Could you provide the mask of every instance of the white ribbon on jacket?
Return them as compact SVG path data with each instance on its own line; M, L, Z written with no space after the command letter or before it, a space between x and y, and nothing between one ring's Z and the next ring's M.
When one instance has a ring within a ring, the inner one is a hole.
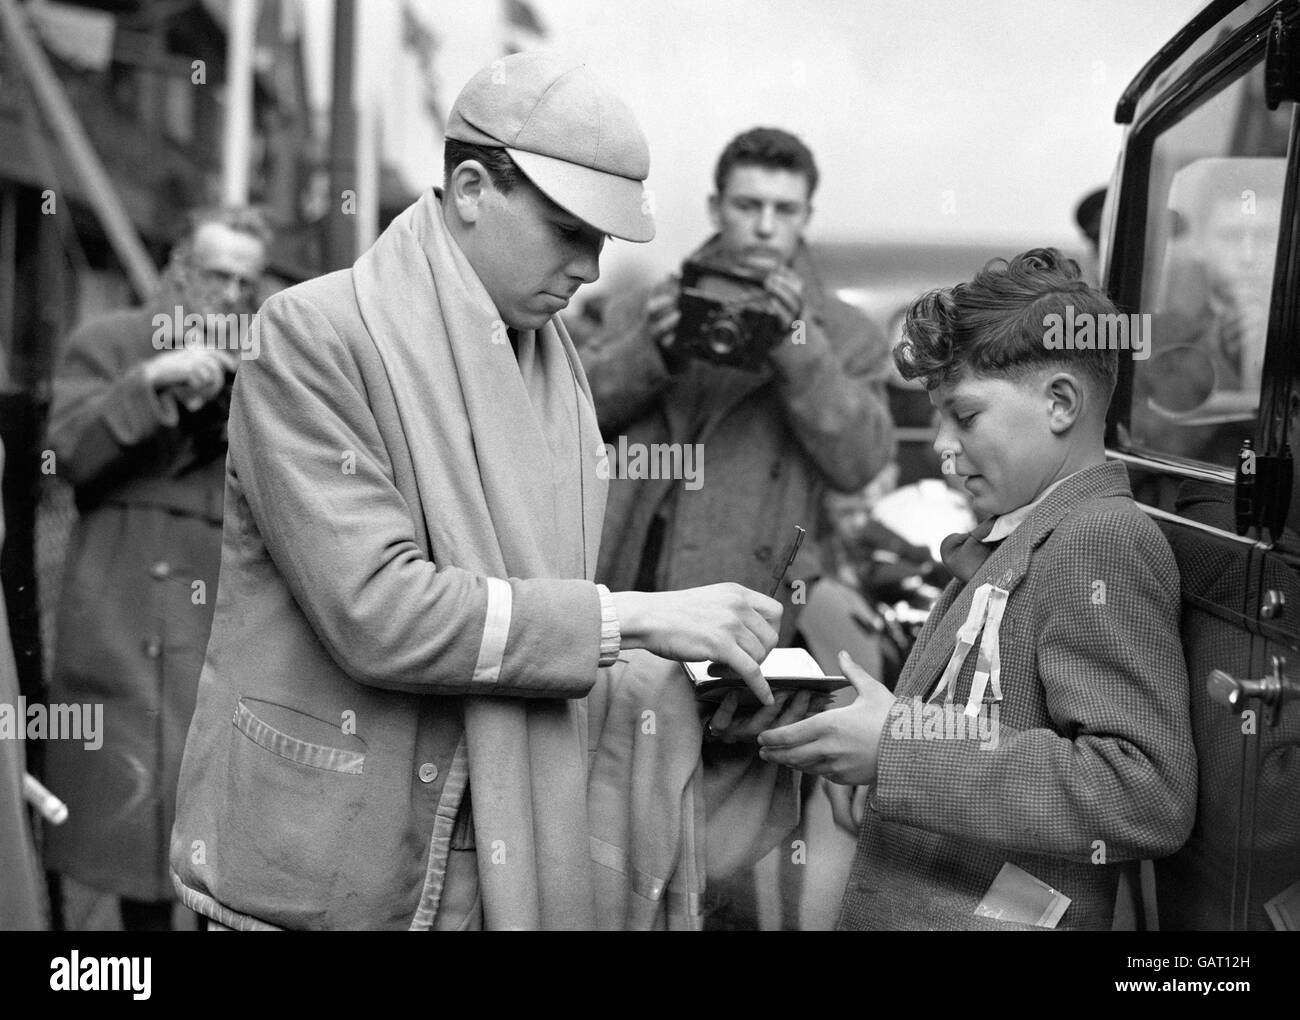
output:
M1001 702L999 633L1009 592L986 582L978 587L973 594L970 612L958 631L955 649L942 675L929 700L933 701L946 690L944 702L951 702L957 678L981 631L983 631L970 693L963 714L972 717L978 715L987 688L991 687L994 702Z

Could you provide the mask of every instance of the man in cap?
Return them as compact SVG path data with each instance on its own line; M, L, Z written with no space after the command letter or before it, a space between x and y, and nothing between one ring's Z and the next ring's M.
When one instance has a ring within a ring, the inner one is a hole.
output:
M769 705L752 715L748 732L807 708L807 702L773 700L756 666L775 643L780 604L732 583L666 594L610 591L593 583L604 501L600 438L585 376L557 314L581 285L595 280L606 234L643 242L655 232L643 198L648 149L630 111L579 64L532 52L500 60L470 79L448 118L444 188L426 193L350 268L284 291L262 306L260 358L242 367L232 400L223 557L215 619L182 770L170 861L183 900L218 926L241 928L580 928L612 923L599 910L642 871L625 862L658 846L666 863L677 849L648 840L597 838L588 815L588 711L607 728L636 681L624 650L641 648L673 660L719 659L738 671ZM655 705L625 746L591 753L615 772L642 732L684 749L693 724L694 752L662 758L664 774L688 776L699 751L699 720L681 682L644 689ZM655 916L675 866L667 862L659 880L638 891L650 912L626 906L628 924Z

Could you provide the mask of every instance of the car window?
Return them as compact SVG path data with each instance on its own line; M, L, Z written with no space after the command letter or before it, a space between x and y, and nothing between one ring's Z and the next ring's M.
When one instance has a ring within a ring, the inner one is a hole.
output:
M1148 191L1145 253L1139 312L1131 324L1134 375L1128 439L1130 447L1144 453L1176 457L1228 469L1237 467L1243 440L1253 436L1258 411L1285 172L1286 143L1291 103L1270 114L1263 101L1263 64L1257 63L1163 131L1153 144Z

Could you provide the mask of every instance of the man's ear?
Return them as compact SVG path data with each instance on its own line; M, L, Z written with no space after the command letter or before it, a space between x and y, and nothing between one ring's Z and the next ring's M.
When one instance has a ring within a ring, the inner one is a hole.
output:
M721 231L721 195L716 194L710 194L707 201L709 217L714 231Z
M466 160L458 165L453 172L448 183L447 194L450 205L463 225L469 225L477 222L485 196L492 187L486 167L478 160Z
M1049 426L1053 432L1058 435L1065 433L1078 421L1083 412L1086 400L1086 391L1079 377L1074 373L1062 371L1053 374L1044 383L1045 394L1049 401Z

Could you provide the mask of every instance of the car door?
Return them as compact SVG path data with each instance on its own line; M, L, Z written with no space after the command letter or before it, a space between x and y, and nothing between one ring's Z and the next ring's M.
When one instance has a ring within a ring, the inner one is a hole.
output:
M1300 281L1296 266L1297 122L1294 101L1284 97L1270 110L1268 82L1283 58L1269 55L1269 36L1296 39L1297 2L1245 4L1206 31L1139 96L1116 174L1105 257L1107 288L1122 310L1139 313L1150 343L1124 360L1108 426L1108 453L1127 464L1136 497L1165 533L1179 563L1183 603L1182 638L1189 671L1191 712L1199 763L1198 817L1186 847L1154 867L1154 913L1146 921L1170 929L1287 928L1300 926L1300 704L1280 704L1289 659L1300 671L1300 498L1291 499L1289 437L1300 425L1300 359L1296 352Z

